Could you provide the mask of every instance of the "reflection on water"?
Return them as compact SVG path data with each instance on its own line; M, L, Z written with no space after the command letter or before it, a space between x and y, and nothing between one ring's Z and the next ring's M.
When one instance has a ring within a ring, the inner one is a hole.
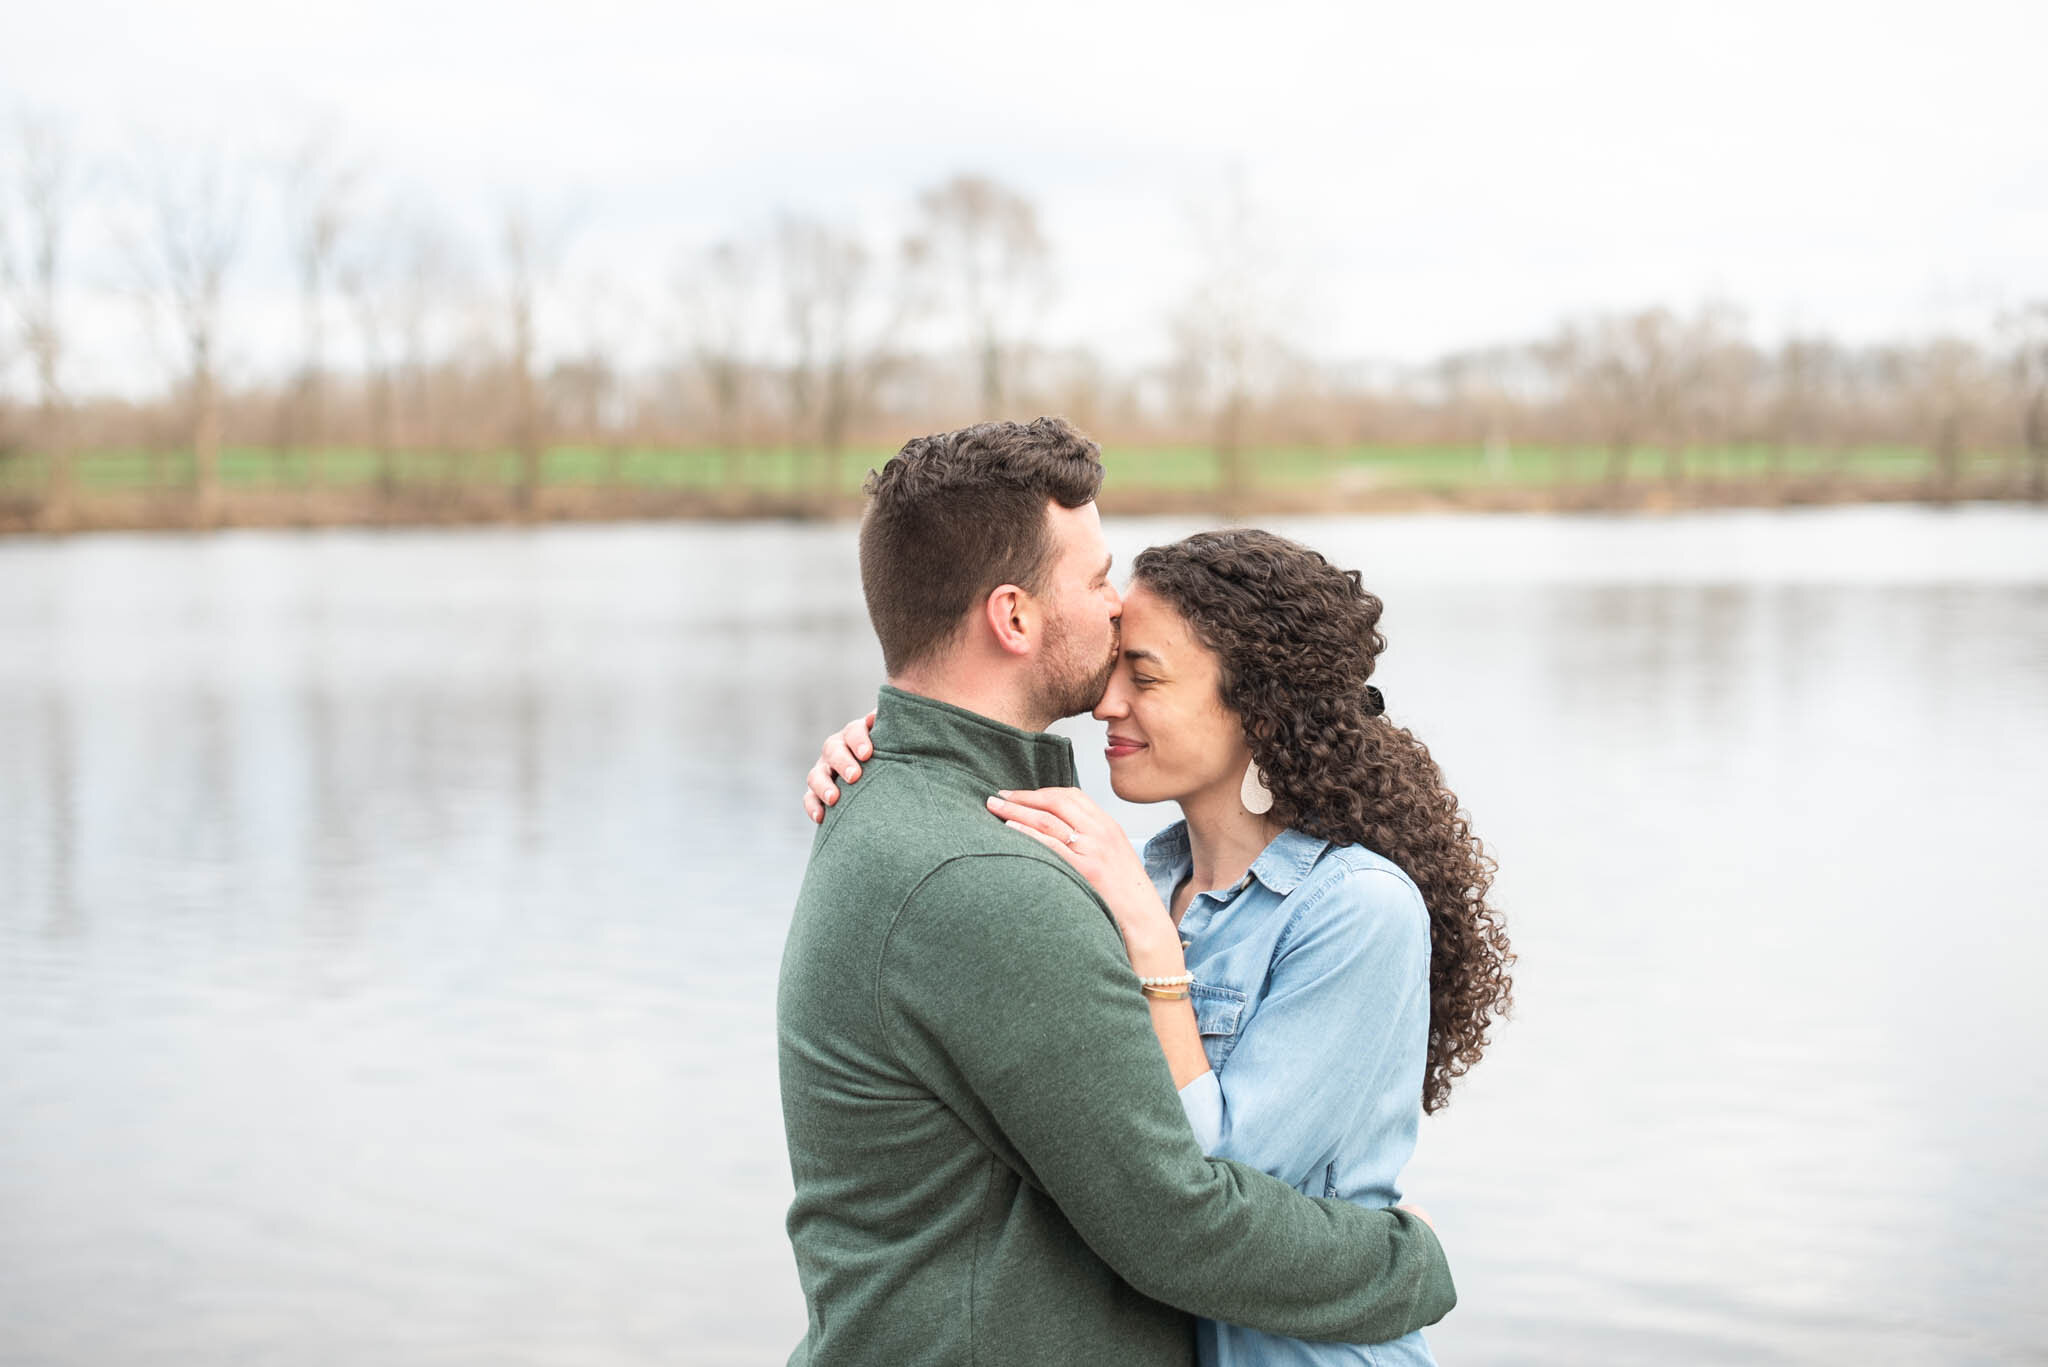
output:
M0 1325L0 1357L11 1362L780 1363L803 1318L779 1217L788 1192L772 1069L772 976L808 836L794 793L820 733L865 705L879 671L853 578L851 529L756 526L88 539L0 546ZM1464 1304L1432 1337L1447 1362L2022 1361L2048 1337L2035 1288L2048 1278L2047 1011L2033 974L2048 946L2030 851L2048 813L2048 518L2005 510L1864 510L1765 517L1337 520L1283 526L1365 572L1387 601L1389 711L1428 740L1495 850L1521 962L1518 1016L1445 1114L1428 1122L1409 1182L1450 1240ZM1120 559L1184 526L1128 522L1110 528ZM1106 794L1095 725L1077 721L1085 781ZM1164 815L1118 806L1139 833Z

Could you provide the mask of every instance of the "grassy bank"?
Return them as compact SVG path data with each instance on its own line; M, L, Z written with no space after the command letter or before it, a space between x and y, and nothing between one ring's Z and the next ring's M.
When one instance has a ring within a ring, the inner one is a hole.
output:
M1478 446L1397 447L1356 446L1347 448L1278 447L1247 451L1241 459L1253 487L1297 488L1331 482L1447 489L1492 485L1550 486L1607 482L1610 456L1603 448L1520 447L1493 454ZM717 491L856 493L866 471L888 460L891 450L855 448L834 455L785 448L623 447L614 449L567 445L545 451L541 479L546 486L626 486ZM223 486L282 489L363 487L388 479L399 486L513 486L520 480L520 458L512 451L378 453L346 447L315 451L227 447L219 458ZM1908 447L1876 446L1837 450L1789 449L1777 455L1761 445L1691 447L1676 465L1678 480L1771 478L1774 468L1786 478L1927 479L1935 473L1928 453ZM1222 489L1225 467L1214 451L1196 447L1109 447L1103 454L1111 483L1179 490ZM190 487L195 473L190 451L128 451L85 452L73 457L73 479L82 493ZM46 454L31 452L0 459L0 488L31 494L49 485L53 461ZM1668 452L1640 447L1631 453L1624 481L1669 481L1673 468ZM2015 456L1975 452L1966 461L1968 475L1985 475L2018 468Z
M1651 448L1634 450L1618 479L1605 449L1545 447L1274 447L1243 453L1236 487L1217 453L1197 447L1108 447L1104 505L1114 511L1384 509L1429 506L1490 508L1672 506L1942 497L2021 497L2031 491L2026 468L2011 454L1972 453L1946 481L1927 452L1898 446L1773 451L1760 445L1695 447L1678 455ZM882 447L829 453L778 448L561 446L544 451L537 487L523 486L520 457L511 450L379 453L350 447L308 451L233 447L220 452L218 521L231 524L480 521L545 518L843 514L857 507L861 480L893 452ZM0 528L191 525L196 463L186 451L93 451L71 457L67 497L56 496L55 461L42 452L0 459Z

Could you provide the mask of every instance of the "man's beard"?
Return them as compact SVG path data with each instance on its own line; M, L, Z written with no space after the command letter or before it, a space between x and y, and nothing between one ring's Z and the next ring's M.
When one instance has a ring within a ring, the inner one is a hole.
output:
M1100 700L1115 669L1119 653L1120 628L1113 622L1106 657L1096 659L1082 653L1065 618L1048 619L1045 672L1038 678L1035 699L1038 712L1047 722L1093 711Z

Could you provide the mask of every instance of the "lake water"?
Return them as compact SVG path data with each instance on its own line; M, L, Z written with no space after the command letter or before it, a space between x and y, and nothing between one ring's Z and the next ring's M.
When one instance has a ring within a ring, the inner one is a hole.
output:
M117 537L0 543L0 1362L40 1364L781 1364L804 1319L780 1218L789 1192L775 1086L771 1007L778 954L810 834L796 795L819 736L869 704L880 669L859 602L850 527L765 524ZM1427 1121L1408 1183L1448 1242L1463 1304L1431 1337L1448 1363L2048 1363L2048 901L2039 867L2048 815L2048 515L2024 510L1884 508L1670 517L1359 518L1271 523L1362 569L1388 603L1382 685L1392 714L1428 741L1502 864L1497 890L1520 955L1517 1014L1446 1112ZM1193 523L1112 522L1120 559ZM1096 725L1073 722L1088 786L1107 795ZM1167 814L1117 807L1140 835Z

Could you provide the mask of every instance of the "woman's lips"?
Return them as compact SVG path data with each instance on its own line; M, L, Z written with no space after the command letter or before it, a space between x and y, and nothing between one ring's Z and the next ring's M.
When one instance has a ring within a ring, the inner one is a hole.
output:
M1113 761L1130 756L1145 748L1145 744L1126 738L1111 736L1108 740L1105 753L1108 759Z

